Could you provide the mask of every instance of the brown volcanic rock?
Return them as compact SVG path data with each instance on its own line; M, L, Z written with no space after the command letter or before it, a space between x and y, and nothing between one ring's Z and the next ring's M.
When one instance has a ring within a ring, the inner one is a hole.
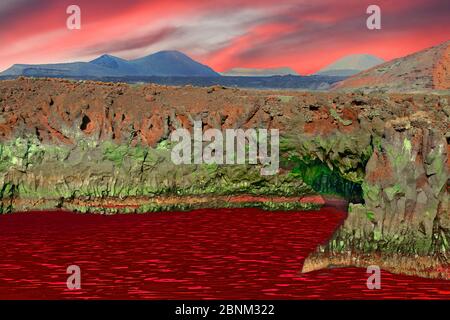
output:
M201 120L204 128L254 128L259 127L279 129L282 136L290 138L291 142L299 146L308 140L315 139L314 148L309 144L307 152L313 152L328 165L345 164L349 171L360 160L361 155L370 145L372 136L382 136L386 121L411 115L420 111L427 112L427 119L444 135L449 132L449 95L401 94L372 94L328 92L315 93L292 91L266 91L231 89L218 86L209 88L160 86L151 84L137 86L119 83L20 78L0 82L0 143L17 138L36 137L42 143L69 145L77 146L82 138L98 142L109 141L119 145L125 144L155 147L158 143L168 138L172 130L180 127L191 129L195 120ZM318 137L329 140L332 147L318 145Z
M213 128L223 129L232 128L275 128L280 130L281 137L287 140L288 150L298 155L320 160L330 167L337 168L344 177L352 181L361 181L364 174L363 162L372 147L373 139L382 135L386 121L411 115L420 111L427 112L427 119L444 135L449 133L448 95L403 94L373 94L325 92L319 93L300 92L243 90L220 87L201 88L189 86L181 87L169 87L150 84L137 86L120 83L21 78L0 82L0 144L9 143L18 138L29 140L37 139L40 144L67 146L75 153L85 142L97 144L108 142L116 145L154 147L168 138L172 130L180 127L192 129L194 120L202 120L204 129Z
M353 76L337 84L334 88L336 90L351 90L355 89L368 90L394 91L398 92L432 90L450 90L450 40L441 44L410 55L387 62Z
M448 96L404 95L364 95L353 93L310 93L302 92L242 90L221 87L203 88L189 86L181 87L160 86L151 84L138 86L119 83L109 83L89 81L71 81L67 80L18 78L20 79L0 81L0 141L28 135L34 135L44 142L61 142L67 144L72 144L82 137L94 138L100 141L109 140L119 143L130 141L152 146L167 138L172 130L179 127L191 129L194 120L201 120L205 128L253 128L258 127L277 128L283 133L304 133L310 135L328 135L337 133L358 134L362 131L381 131L384 121L423 110L434 109L431 120L445 132L448 131L447 122L442 120L441 111L448 112Z
M434 83L433 84L436 89L450 89L450 41L448 41L444 47L442 51L442 55L441 59L439 59L435 65L434 71L433 78Z
M314 103L316 97L310 94L296 94L289 97L290 101L281 101L280 97L274 92L265 93L254 91L219 88L170 87L150 85L140 86L90 82L74 82L63 80L36 80L23 78L15 81L5 81L0 84L2 119L0 126L0 135L3 140L17 135L36 134L41 141L73 143L77 136L72 133L93 137L102 140L113 140L119 143L132 139L145 145L153 146L159 141L168 137L170 131L178 127L191 128L194 120L202 120L205 128L216 127L229 128L238 127L242 128L264 126L283 129L287 118L302 122L302 104ZM324 97L324 107L326 107L326 97ZM330 118L325 125L331 124Z
M387 252L393 248L408 258L405 265L416 259L410 252L422 253L423 265L415 274L431 275L424 269L443 266L440 260L430 260L427 252L440 252L439 259L448 259L441 251L448 250L449 232L448 192L442 188L448 176L448 152L450 122L449 96L436 94L324 93L242 90L219 87L206 88L116 84L99 82L20 78L0 83L0 213L28 210L63 208L74 210L110 213L125 210L132 212L185 209L180 196L191 204L222 206L228 203L216 197L246 193L261 196L297 198L316 193L313 189L290 171L297 163L291 158L319 160L349 182L363 184L365 204L354 204L351 214L328 248L336 251L336 260L321 255L308 262L305 269L332 264L354 264L339 253L345 243L350 250L362 246L370 256L359 261L379 262L372 254L378 249ZM201 120L204 128L275 128L280 130L280 170L277 175L262 177L257 166L235 165L230 166L176 165L171 161L169 135L175 128L192 128L194 120ZM325 189L343 181L322 175L319 182ZM397 257L391 257L389 269L398 262ZM401 222L388 224L390 220ZM398 234L403 238L392 238Z
M415 275L424 275L432 277L450 279L450 263L448 255L448 244L450 240L450 218L449 195L446 184L450 178L449 168L446 164L448 157L448 146L444 137L433 126L426 112L419 112L408 117L397 118L386 123L384 134L366 166L366 175L362 187L364 191L364 204L350 204L348 218L325 247L321 247L306 260L303 271L307 272L328 266L355 266L364 267L374 264L391 271Z

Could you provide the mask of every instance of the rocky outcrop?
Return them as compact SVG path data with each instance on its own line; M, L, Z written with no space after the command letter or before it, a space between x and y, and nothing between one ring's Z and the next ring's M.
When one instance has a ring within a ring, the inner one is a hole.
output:
M419 112L407 117L397 118L386 123L383 136L376 145L373 153L366 167L366 173L362 187L365 204L350 204L347 219L327 245L321 247L306 260L304 267L304 272L331 265L346 265L367 266L371 264L377 264L386 269L409 274L427 274L435 277L450 278L449 268L450 216L449 196L447 185L450 178L448 165L447 142L441 132L435 129L426 112Z
M317 194L340 195L353 202L349 210L348 218L329 244L323 246L305 262L304 271L331 265L363 265L374 262L390 270L420 275L442 277L447 267L449 235L448 181L450 116L448 106L449 96L444 94L316 93L277 91L238 90L216 86L208 88L158 86L150 84L140 86L84 81L21 78L17 80L0 82L0 212L5 213L26 210L61 208L84 212L110 213L189 209L201 207L258 206L267 209L309 209L318 207ZM224 166L201 164L175 165L170 158L172 145L167 137L177 128L192 130L194 122L201 122L203 129L264 128L280 130L280 171L274 176L261 176L259 166L245 164Z

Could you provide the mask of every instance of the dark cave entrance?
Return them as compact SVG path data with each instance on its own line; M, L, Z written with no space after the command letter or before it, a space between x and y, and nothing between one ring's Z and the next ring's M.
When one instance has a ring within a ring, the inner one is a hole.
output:
M292 174L296 175L300 178L315 191L324 195L333 195L341 197L352 203L364 203L362 187L360 183L354 182L344 178L336 169L334 170L330 169L328 165L318 159L311 160L309 159L301 159L297 157L292 157L291 160L293 164L292 170Z
M80 127L80 130L84 131L86 130L88 126L91 121L89 117L87 115L83 115Z

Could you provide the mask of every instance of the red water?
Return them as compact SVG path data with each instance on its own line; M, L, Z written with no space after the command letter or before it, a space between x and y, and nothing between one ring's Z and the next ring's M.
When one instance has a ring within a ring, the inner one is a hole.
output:
M317 298L321 299L374 298L450 298L450 282L395 275L382 271L381 290L369 290L366 286L367 275L365 269L351 268L340 268L303 274L299 273L304 259L318 244L325 241L342 221L344 213L333 208L325 208L320 211L308 212L267 212L256 209L202 210L187 212L105 216L76 214L67 212L27 213L0 216L0 299L20 299L97 299L102 298L125 299L286 299ZM70 265L78 265L81 269L81 290L69 290L66 286L66 268Z

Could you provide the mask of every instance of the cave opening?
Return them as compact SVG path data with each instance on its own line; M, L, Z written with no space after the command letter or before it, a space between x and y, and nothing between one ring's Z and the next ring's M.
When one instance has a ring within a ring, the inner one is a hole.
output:
M84 131L86 130L88 126L91 121L89 117L87 115L83 115L80 127L80 130Z
M300 178L315 191L321 194L328 195L335 195L343 198L352 203L364 203L362 187L360 183L349 180L345 178L335 169L330 169L328 165L318 159L310 160L312 159L301 159L297 157L289 159L293 162L292 173Z

